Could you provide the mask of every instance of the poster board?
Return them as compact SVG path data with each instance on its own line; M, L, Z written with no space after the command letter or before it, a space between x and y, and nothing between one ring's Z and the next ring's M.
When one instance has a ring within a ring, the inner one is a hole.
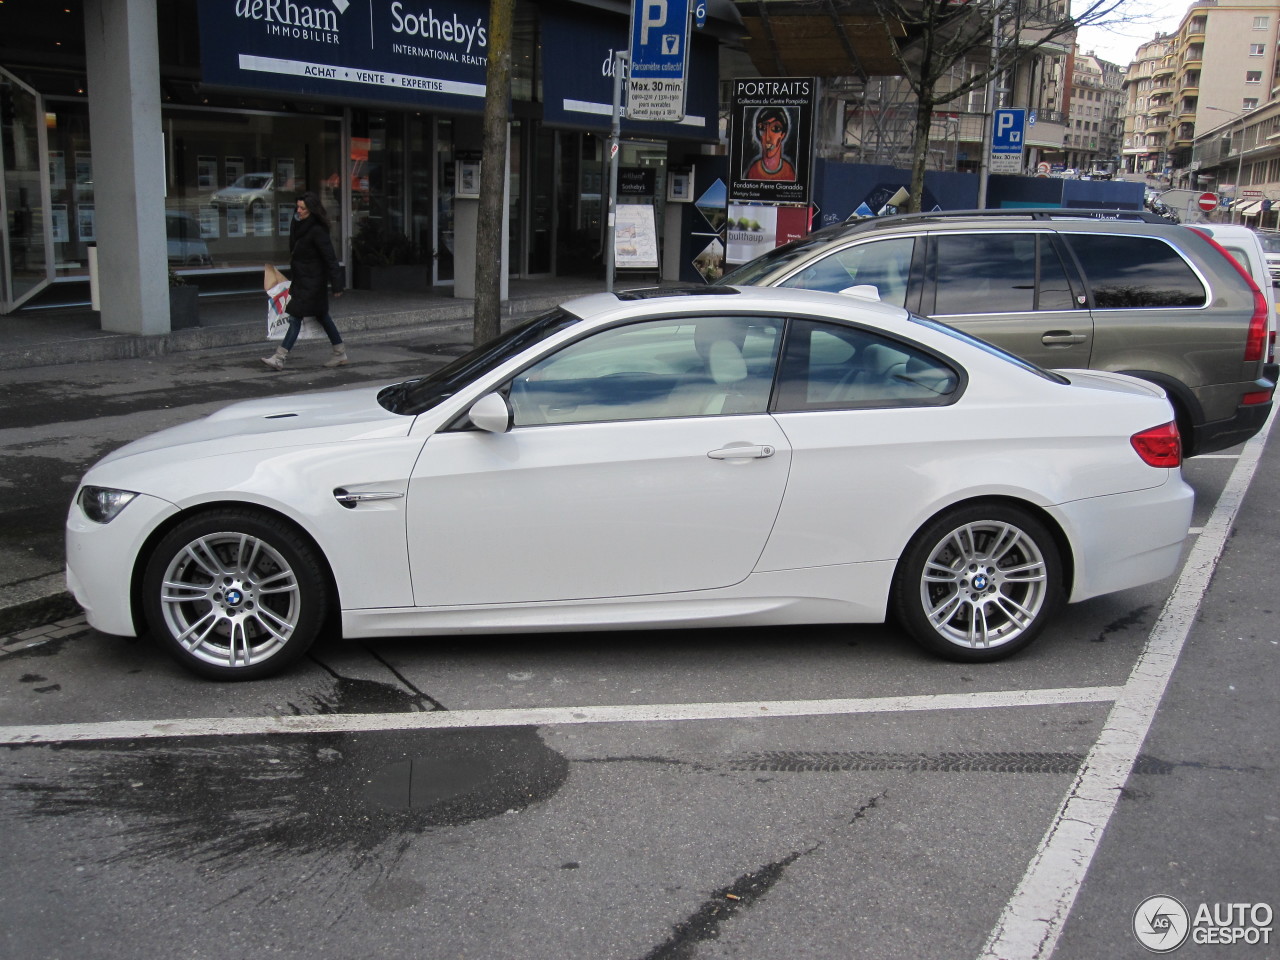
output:
M614 231L614 264L616 269L658 269L658 248L654 212L652 204L621 204L616 207Z

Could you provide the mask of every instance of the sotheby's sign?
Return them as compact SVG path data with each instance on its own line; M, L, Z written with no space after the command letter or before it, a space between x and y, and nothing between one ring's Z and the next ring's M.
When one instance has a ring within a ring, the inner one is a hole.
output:
M209 85L273 90L352 101L409 103L462 112L482 112L485 94L488 42L488 0L199 0L202 79Z

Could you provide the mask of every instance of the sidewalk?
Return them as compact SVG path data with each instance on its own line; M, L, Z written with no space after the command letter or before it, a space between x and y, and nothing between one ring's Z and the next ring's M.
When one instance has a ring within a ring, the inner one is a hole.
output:
M202 298L199 304L200 326L150 337L101 331L99 315L86 307L23 311L0 317L0 371L108 360L124 360L253 344L265 345L266 299L262 294L232 294ZM331 311L346 340L354 344L434 326L472 321L473 300L454 298L448 289L429 293L388 292L351 290L331 300ZM68 629L85 629L79 608L66 591L61 573L17 582L8 571L0 571L0 656L17 648L61 636ZM603 291L604 281L586 278L559 278L544 280L510 280L509 299L502 304L502 320L535 315L573 297Z
M98 314L87 308L24 310L0 318L0 370L114 359L131 359L228 346L265 343L266 297L260 294L231 294L202 297L199 303L199 326L150 336L103 332ZM454 298L448 288L427 293L351 290L330 301L331 311L345 338L358 343L364 334L382 330L398 330L472 319L473 300ZM544 280L510 280L508 300L503 303L503 318L531 316L575 296L604 290L604 280L585 278L556 278Z

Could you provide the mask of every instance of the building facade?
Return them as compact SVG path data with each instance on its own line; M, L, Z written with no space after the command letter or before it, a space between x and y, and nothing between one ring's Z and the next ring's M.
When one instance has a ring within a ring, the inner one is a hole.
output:
M1126 171L1167 176L1173 183L1187 184L1197 130L1217 126L1258 108L1271 99L1277 67L1277 40L1280 35L1280 4L1272 0L1233 0L1229 2L1194 3L1189 6L1177 30L1142 46L1126 77L1127 111L1124 154Z
M102 304L103 329L150 334L167 330L168 272L176 271L206 289L251 288L264 262L288 264L288 226L297 193L317 192L334 221L333 238L353 282L453 288L458 296L472 296L475 219L489 37L487 0L299 0L287 3L242 0L7 0L0 4L0 105L4 217L0 245L0 313L88 280L92 269L112 278L113 302ZM615 53L628 47L629 5L617 0L519 0L515 9L507 180L507 277L537 277L601 270ZM623 201L653 205L661 234L667 164L718 142L718 34L737 17L728 2L716 6L689 46L686 116L682 122L623 122L620 167L633 172Z
M1067 166L1085 173L1112 175L1118 169L1122 139L1125 95L1122 87L1125 69L1091 53L1080 53L1078 46L1073 58L1068 125L1063 145Z

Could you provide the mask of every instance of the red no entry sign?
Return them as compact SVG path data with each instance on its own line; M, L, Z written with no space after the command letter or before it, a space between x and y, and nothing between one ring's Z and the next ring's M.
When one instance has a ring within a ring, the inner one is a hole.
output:
M1196 201L1200 210L1208 212L1216 209L1218 205L1218 198L1215 193L1207 192L1200 195Z

